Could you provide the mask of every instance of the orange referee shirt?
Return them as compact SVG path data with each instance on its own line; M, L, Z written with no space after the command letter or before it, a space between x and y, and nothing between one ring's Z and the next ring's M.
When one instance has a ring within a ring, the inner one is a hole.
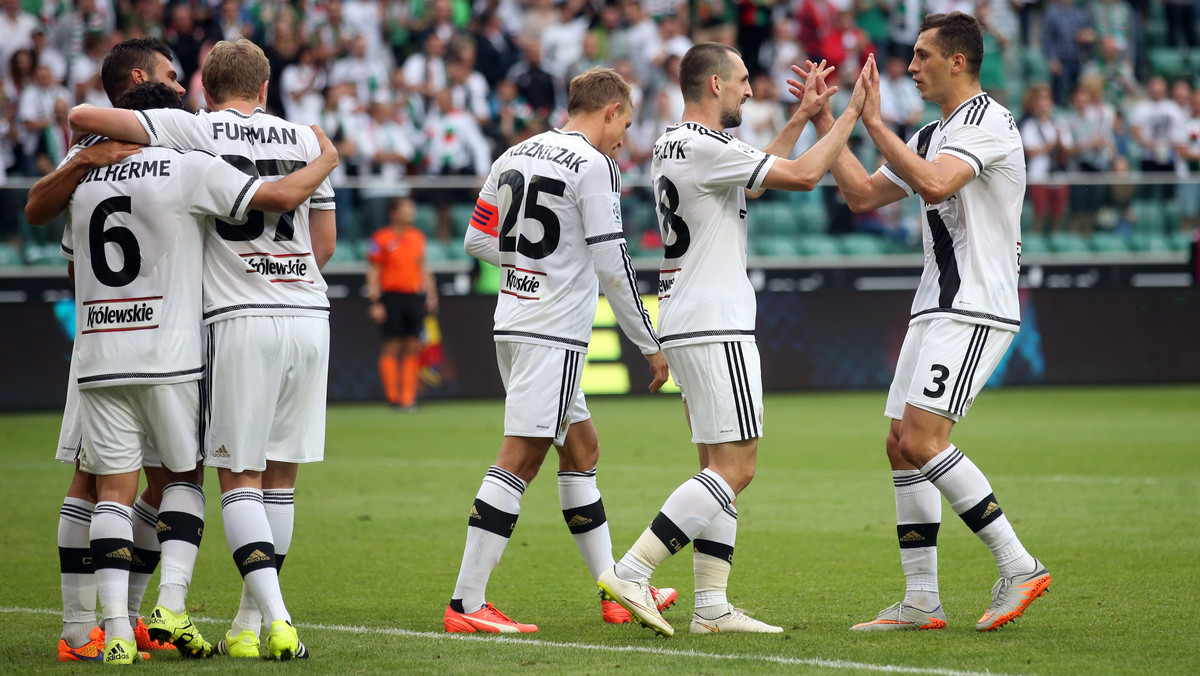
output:
M424 259L426 238L422 231L414 227L408 227L402 233L388 226L379 230L372 236L366 260L380 268L380 286L382 292L414 294L423 292L422 264Z

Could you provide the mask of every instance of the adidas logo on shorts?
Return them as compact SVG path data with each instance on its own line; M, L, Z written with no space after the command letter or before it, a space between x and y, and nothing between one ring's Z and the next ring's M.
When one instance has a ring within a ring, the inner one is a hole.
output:
M229 458L230 456L224 445L222 445L212 453L212 457L218 457Z

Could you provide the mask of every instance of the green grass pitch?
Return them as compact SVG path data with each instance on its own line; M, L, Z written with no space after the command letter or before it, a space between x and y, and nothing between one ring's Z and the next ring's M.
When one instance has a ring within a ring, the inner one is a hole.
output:
M281 666L223 658L185 663L159 653L138 672L364 674L836 673L1177 674L1200 672L1200 529L1200 386L988 390L952 438L983 469L1024 543L1052 571L1053 588L1016 623L997 632L976 634L973 623L986 607L996 571L987 550L944 504L939 560L942 595L950 626L946 631L861 635L846 629L900 598L904 586L895 539L893 497L883 449L883 392L769 395L757 477L739 501L740 527L730 591L732 602L787 630L781 635L692 636L686 632L692 603L691 556L685 551L660 567L654 582L680 589L680 603L665 615L680 633L666 640L640 627L601 624L598 597L559 512L553 456L526 493L518 527L490 584L489 600L520 621L538 623L540 633L516 638L447 636L440 623L460 562L469 505L500 444L502 402L431 403L414 415L394 413L381 406L330 407L326 463L303 468L297 492L296 534L282 575L285 599L314 658ZM0 415L5 470L0 481L0 672L63 674L99 667L55 663L60 603L55 536L57 513L71 472L51 460L60 416L53 414ZM618 555L630 545L675 487L698 469L677 395L591 399L602 448L599 479ZM240 584L224 541L214 474L208 473L208 527L188 602L192 615L211 642L219 639L236 609ZM142 612L153 605L155 581Z

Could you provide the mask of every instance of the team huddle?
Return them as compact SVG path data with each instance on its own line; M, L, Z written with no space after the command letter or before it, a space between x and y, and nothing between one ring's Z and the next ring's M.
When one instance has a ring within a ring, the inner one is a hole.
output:
M811 191L830 170L851 209L866 212L919 193L923 218L925 266L885 410L906 595L855 631L942 629L948 624L936 583L941 495L994 554L999 576L977 630L994 630L1018 618L1051 584L1046 568L1024 549L981 471L949 439L1020 328L1017 294L1025 157L1011 114L978 87L983 35L976 19L958 12L926 16L909 69L922 96L943 112L905 143L882 123L877 65L868 57L843 113L833 116L825 62L796 66L788 83L799 104L778 138L759 150L722 131L741 125L741 105L752 96L747 69L736 49L715 43L695 44L679 63L684 114L653 146L652 185L663 243L657 329L643 306L622 230L620 173L613 158L633 117L630 87L616 71L594 67L570 81L567 123L510 148L492 163L464 241L467 253L502 269L494 321L497 362L506 393L503 443L471 506L462 563L443 621L446 632L525 633L538 627L514 621L486 600L487 584L517 524L523 493L555 446L562 515L596 584L605 623L638 622L667 637L675 632L662 613L679 599L676 590L649 584L656 568L691 542L696 584L691 634L784 631L731 605L727 593L738 527L737 499L752 481L764 413L754 290L747 276L747 202L767 190ZM320 270L334 249L333 194L327 179L338 156L320 130L287 123L261 111L270 67L258 46L239 38L216 45L201 67L210 113L185 114L166 51L151 41L122 42L104 62L104 83L116 109L77 107L69 120L85 137L57 170L31 190L28 212L51 216L71 202L62 253L73 263L79 329L58 458L78 465L58 525L65 612L59 659L133 663L153 649L174 649L184 656L307 658L284 602L278 575L292 537L294 488L299 464L323 459L329 307ZM597 479L599 442L580 384L597 298L602 289L623 331L647 359L655 392L673 375L682 395L701 470L674 489L631 548L616 559ZM215 646L204 640L186 613L186 595L204 527L203 465L218 468L226 540L244 584L237 618ZM845 145L860 119L887 164L870 175ZM155 564L162 568L157 603L143 620L138 609ZM821 139L797 159L786 159L809 121ZM139 470L145 469L148 488L137 496Z

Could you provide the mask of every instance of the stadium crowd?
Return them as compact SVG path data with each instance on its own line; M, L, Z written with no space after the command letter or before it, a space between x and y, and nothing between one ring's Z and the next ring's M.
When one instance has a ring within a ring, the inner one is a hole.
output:
M678 120L684 104L677 83L678 58L695 42L711 40L737 46L752 75L755 98L746 104L746 123L734 134L760 149L781 130L793 101L784 84L789 64L821 58L836 66L843 85L851 83L869 53L881 63L884 115L902 137L936 115L922 103L905 70L923 15L958 10L977 15L987 30L982 88L1017 113L1027 152L1034 231L1129 228L1137 197L1170 199L1182 232L1195 227L1200 207L1200 187L1186 184L1138 188L1053 185L1059 172L1161 172L1181 177L1200 172L1200 93L1193 92L1192 50L1198 46L1196 0L923 0L430 0L0 0L0 178L44 176L61 160L71 144L66 112L78 102L106 105L97 66L113 44L130 37L155 36L170 45L191 109L204 107L198 66L213 43L240 34L263 46L273 67L267 111L298 123L321 124L344 158L334 177L380 178L375 188L339 192L339 232L345 238L360 239L386 221L386 200L406 190L389 184L403 176L483 176L499 151L565 121L566 82L593 65L612 66L633 84L636 116L618 162L628 178L647 175L652 144L668 123ZM898 214L851 216L828 190L829 227L834 233L881 223L885 233L900 227ZM458 226L451 222L452 191L432 191L427 202L437 204L436 238L448 243ZM5 212L17 212L23 191L0 190ZM19 248L21 229L11 222L0 228L0 238ZM796 157L816 139L810 128L793 153ZM656 229L647 217L643 240L655 245Z

